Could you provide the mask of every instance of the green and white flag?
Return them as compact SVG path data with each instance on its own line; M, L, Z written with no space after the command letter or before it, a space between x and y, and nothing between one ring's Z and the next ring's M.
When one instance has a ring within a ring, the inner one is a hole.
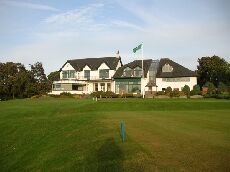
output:
M139 50L142 48L142 44L139 45L133 49L133 53L137 53L135 52Z

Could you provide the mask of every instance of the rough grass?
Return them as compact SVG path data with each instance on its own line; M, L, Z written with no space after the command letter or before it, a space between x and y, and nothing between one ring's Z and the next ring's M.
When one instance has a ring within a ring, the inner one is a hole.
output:
M105 99L97 102L90 100L60 99L35 99L31 100L17 100L4 102L0 102L0 171L230 171L230 101L222 100L179 100L175 99L161 100L123 99ZM122 144L120 135L119 124L122 119L125 123L126 135L125 144Z

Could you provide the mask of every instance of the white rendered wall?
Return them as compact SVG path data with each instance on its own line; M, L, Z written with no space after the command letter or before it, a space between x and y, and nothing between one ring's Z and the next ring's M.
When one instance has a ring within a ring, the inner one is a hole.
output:
M85 91L74 91L76 90L72 91L54 91L54 90L48 94L60 95L60 93L65 92L73 94L87 94L87 92Z
M149 81L149 79L147 78L141 78L141 92L142 94L144 90L144 94L146 90L146 87L145 87Z
M111 69L104 63L103 63L99 66L98 70L103 69Z
M172 89L177 88L179 88L180 92L182 87L183 88L186 84L187 85L191 88L189 89L192 90L194 85L198 84L197 83L197 77L190 77L190 81L188 82L168 82L162 81L162 78L156 78L156 85L158 86L157 90L160 91L162 91L162 88L166 88L170 86Z

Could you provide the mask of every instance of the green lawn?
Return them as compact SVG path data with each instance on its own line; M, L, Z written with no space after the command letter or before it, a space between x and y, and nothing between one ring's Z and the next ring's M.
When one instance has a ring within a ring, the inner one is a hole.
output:
M62 99L29 99L27 100L17 100L4 102L0 102L0 171L142 171L230 171L230 101L224 100L183 100L171 99L167 100L141 99L105 99L97 102L90 100ZM122 119L125 123L125 130L126 134L125 143L122 145L120 134L119 124Z

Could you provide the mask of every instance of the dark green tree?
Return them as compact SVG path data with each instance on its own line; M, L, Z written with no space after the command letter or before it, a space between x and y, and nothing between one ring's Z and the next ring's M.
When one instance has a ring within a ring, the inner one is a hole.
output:
M18 98L30 97L37 94L42 94L46 93L50 90L51 86L50 82L46 77L44 70L41 63L35 63L35 65L31 65L31 70L26 70L26 68L20 63L6 62L8 63L0 63L0 99L3 100Z
M190 97L190 87L187 85L185 85L182 90L186 95L188 97Z
M29 89L31 89L29 90L35 93L33 94L44 94L50 91L51 91L51 83L47 78L45 73L44 70L43 66L41 62L37 62L34 64L29 66L31 66L31 74L32 74L35 81L35 83L31 85L30 85Z
M216 87L220 81L226 84L229 82L230 82L230 64L224 59L214 55L215 56L209 57L203 57L199 59L198 60L199 65L197 66L198 82L200 86L202 86L207 82L212 82Z
M194 85L193 88L192 92L191 90L191 95L199 95L201 93L200 88L200 86L198 85Z
M60 79L60 72L58 71L53 71L55 72L51 72L47 77L51 82L55 81L59 81Z
M22 98L23 97L27 97L27 95L25 93L26 85L32 81L29 80L28 73L28 72L23 65L19 63L8 62L6 63L0 63L0 93L1 99L8 99L18 97Z

